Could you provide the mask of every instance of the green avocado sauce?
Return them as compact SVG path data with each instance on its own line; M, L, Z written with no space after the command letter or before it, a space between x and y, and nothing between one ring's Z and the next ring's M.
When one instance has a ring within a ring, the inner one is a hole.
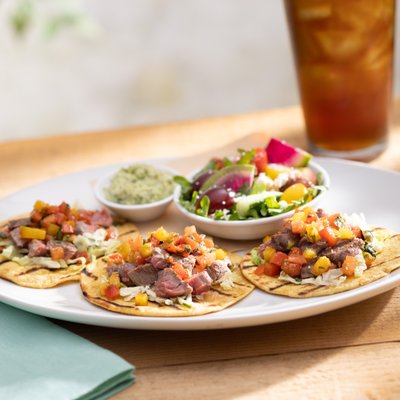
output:
M164 199L172 194L175 185L173 181L173 176L167 172L161 171L152 166L144 164L136 164L121 169L114 175L109 186L104 189L104 194L108 200L117 203L127 205L135 205L146 204Z

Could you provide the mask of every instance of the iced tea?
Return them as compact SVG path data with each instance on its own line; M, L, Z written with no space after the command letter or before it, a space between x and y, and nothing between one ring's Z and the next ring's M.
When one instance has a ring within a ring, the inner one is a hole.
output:
M395 0L285 0L287 14L295 57L300 91L308 136L312 148L316 153L360 159L372 158L385 149L392 92L392 83L394 28Z

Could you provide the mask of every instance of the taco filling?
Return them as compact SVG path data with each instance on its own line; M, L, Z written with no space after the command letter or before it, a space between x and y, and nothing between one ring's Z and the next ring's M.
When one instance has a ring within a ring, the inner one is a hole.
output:
M53 287L61 283L77 280L83 267L97 258L114 252L123 236L127 237L137 229L133 224L122 222L114 226L112 217L107 210L96 211L73 208L68 204L64 202L58 205L50 205L38 199L29 215L0 223L0 277L9 280L22 286L41 288Z
M84 296L91 302L113 311L137 315L169 316L196 315L217 311L232 304L251 292L254 287L243 278L238 267L238 262L235 266L226 251L215 247L212 239L197 233L195 226L185 228L183 235L168 231L161 227L144 238L139 234L120 245L117 253L106 256L86 268L81 275L81 286Z
M362 215L355 214L349 215L337 213L329 215L320 209L316 211L309 207L297 210L291 218L285 221L283 229L271 236L267 236L259 247L253 249L246 257L242 265L244 275L263 290L295 297L305 296L315 292L315 295L329 294L350 289L380 278L383 274L399 267L396 263L397 257L391 255L396 247L389 239L398 240L398 235L393 235L386 229L374 229L369 226ZM314 285L314 289L308 290L304 289L304 285ZM380 255L379 264L377 259Z

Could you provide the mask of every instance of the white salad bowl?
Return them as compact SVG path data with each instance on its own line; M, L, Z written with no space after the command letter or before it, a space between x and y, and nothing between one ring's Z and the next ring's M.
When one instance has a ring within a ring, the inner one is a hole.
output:
M255 219L231 221L227 220L214 220L210 218L200 216L192 213L185 209L180 203L181 186L176 186L174 193L174 202L179 212L193 224L205 233L218 237L235 240L250 240L259 239L267 235L275 232L282 228L284 220L290 217L294 214L294 210L278 215ZM320 174L324 186L329 189L330 183L330 179L326 170L312 160L308 165L316 174ZM317 206L327 191L323 191L312 200L305 205L312 207ZM190 177L194 176L198 170L190 175Z
M94 193L97 200L104 206L117 215L131 221L141 222L153 220L161 216L166 210L166 209L173 199L173 194L170 195L159 201L137 205L125 205L110 201L105 196L104 189L110 185L112 177L123 167L121 167L106 175L98 179L94 189ZM167 167L149 164L150 165L158 170L168 173L173 176L177 175L177 171ZM125 166L127 167L133 164L132 163Z

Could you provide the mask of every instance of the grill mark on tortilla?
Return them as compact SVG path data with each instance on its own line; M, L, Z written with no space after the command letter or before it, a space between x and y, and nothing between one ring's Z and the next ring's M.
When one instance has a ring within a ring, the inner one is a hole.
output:
M134 229L129 231L128 231L118 235L119 238L129 234L137 232L138 231Z
M369 269L379 266L386 264L395 260L400 259L400 256L396 256L396 257L386 260L383 261L377 264L371 265L371 267Z
M392 239L396 237L399 237L400 236L400 232L399 234L396 234L386 238L385 241L388 240Z
M251 285L244 283L234 282L234 285L237 286L247 287L251 286Z
M267 288L272 291L287 285L291 283L289 282L286 282L282 283L277 286L271 288Z
M251 265L243 263L242 266L243 269L252 268L257 266L254 264L249 264Z
M312 292L317 290L321 288L321 286L316 286L312 288L311 289L302 291L297 294L301 295L305 295Z
M101 301L105 303L107 303L113 305L117 307L130 308L136 309L138 308L134 305L127 305L116 303L112 301L107 300L101 297L92 297L93 299ZM88 292L83 292L84 296L87 297L91 297L86 293Z
M85 267L81 272L83 273L89 277L95 280L99 279L97 278L99 277L95 275L88 271L87 270Z
M220 294L228 297L232 297L232 295L221 291L212 287L209 289Z
M49 270L48 268L44 267L34 267L26 271L19 273L18 276L20 276L24 275L29 274L38 270L44 269L45 270Z
M0 261L0 265L7 262L12 261L8 259L5 259Z

